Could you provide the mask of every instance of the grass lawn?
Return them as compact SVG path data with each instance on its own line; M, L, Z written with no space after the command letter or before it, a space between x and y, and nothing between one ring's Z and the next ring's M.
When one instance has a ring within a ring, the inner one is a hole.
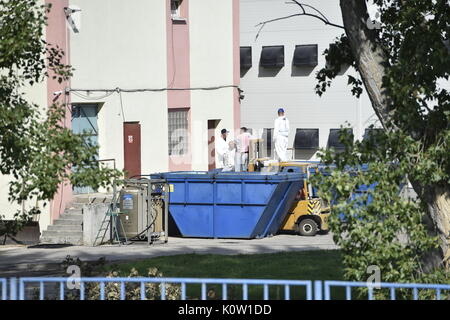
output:
M305 280L342 280L342 268L340 250L319 250L317 251L289 252L266 254L230 255L198 254L189 254L159 257L143 260L109 265L105 267L106 271L114 270L119 271L122 276L127 276L133 267L137 269L141 275L146 275L149 268L156 267L166 277L224 278L276 279Z
M233 255L191 254L158 257L145 260L140 260L115 264L110 264L103 267L101 273L113 270L118 271L121 276L128 276L132 267L136 268L141 276L146 276L149 268L156 267L166 277L224 278L274 279L305 280L342 280L342 271L341 255L339 250L322 250L316 251L290 252L267 254ZM271 286L269 296L273 299L283 299L284 288L280 286ZM249 291L249 298L262 298L262 286L250 286ZM241 286L234 285L229 288L229 298L240 298L242 290ZM291 289L291 298L305 298L305 289L299 287ZM187 293L192 298L198 297L200 293L200 285L189 285ZM210 285L207 290L212 290L220 296L221 286Z

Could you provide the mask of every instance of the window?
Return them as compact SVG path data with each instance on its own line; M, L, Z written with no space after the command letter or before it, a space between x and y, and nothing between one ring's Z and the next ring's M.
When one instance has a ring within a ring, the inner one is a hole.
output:
M171 0L171 12L172 18L180 18L180 9L181 1L183 0Z
M339 138L341 129L334 129L330 129L330 132L328 140L328 148L330 148L332 147L336 149L344 149L345 147L343 143L342 144ZM343 130L348 130L348 133L353 136L353 129L349 128L342 129Z
M294 144L294 148L297 149L318 149L319 145L319 129L296 129L296 134Z
M318 62L318 48L317 44L312 44L314 45L297 45L295 48L293 60L293 65L299 67L313 67L317 66Z
M280 68L284 66L284 46L264 46L261 51L260 64L261 67L270 68Z
M188 153L188 110L169 110L168 115L168 126L169 148L169 155L184 155Z
M240 47L240 67L242 70L246 70L252 67L252 47Z

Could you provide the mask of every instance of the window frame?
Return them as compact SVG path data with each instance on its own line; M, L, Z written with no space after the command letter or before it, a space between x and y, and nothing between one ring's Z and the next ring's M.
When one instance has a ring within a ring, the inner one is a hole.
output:
M168 120L167 124L168 136L168 156L184 156L189 154L189 133L190 135L189 128L189 114L190 108L169 108L168 111ZM182 153L174 153L175 148L178 144L172 140L173 132L180 129L185 130L186 134L181 138L183 138L182 145ZM182 117L177 119L178 118L171 118L171 114L173 115L176 113L185 113L185 118L182 122L177 124L176 121L182 120ZM175 120L175 123L170 122Z

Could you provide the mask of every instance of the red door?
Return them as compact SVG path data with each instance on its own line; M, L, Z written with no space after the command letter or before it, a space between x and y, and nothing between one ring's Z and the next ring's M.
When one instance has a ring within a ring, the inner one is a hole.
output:
M124 122L124 169L128 178L130 178L141 174L141 130L139 122Z

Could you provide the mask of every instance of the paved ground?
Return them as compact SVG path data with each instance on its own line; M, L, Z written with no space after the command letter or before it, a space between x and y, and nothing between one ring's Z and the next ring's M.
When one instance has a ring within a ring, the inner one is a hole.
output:
M97 247L77 246L36 247L14 246L0 247L0 266L27 263L49 263L60 262L68 255L78 257L82 260L90 261L105 257L108 261L119 260L127 260L148 258L157 256L190 253L236 254L245 254L266 253L284 251L315 250L326 249L337 249L333 242L331 234L326 235L318 235L314 237L302 237L294 235L278 235L270 238L247 240L225 239L205 239L169 238L168 244L156 245L148 247L145 243L135 243L131 245L123 246L116 246L106 245Z

